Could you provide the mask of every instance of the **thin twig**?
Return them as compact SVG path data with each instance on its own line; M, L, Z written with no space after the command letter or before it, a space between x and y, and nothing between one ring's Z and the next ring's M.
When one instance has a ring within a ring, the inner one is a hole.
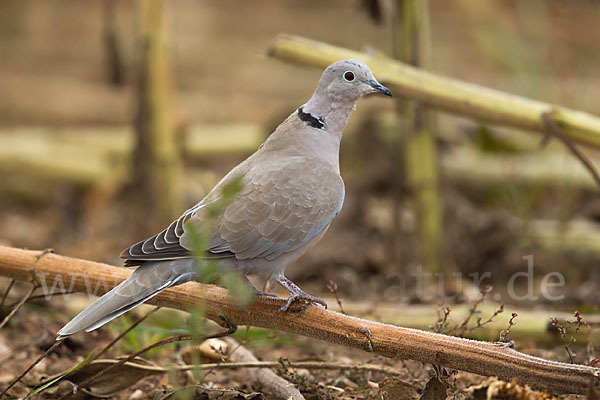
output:
M33 363L29 365L29 367L13 380L0 394L0 398L3 398L6 393L28 373L40 362L56 349L59 345L63 343L64 339L61 339L54 342L53 345L37 358Z
M160 309L160 307L156 307L150 311L143 316L126 329L96 354L92 357L92 361L97 359L108 350L132 330L145 320L152 314Z
M467 330L467 326L473 316L478 312L478 308L480 304L484 301L488 293L492 290L492 286L488 284L479 291L481 295L479 299L475 301L470 309L468 314L459 327L453 330L453 333L461 337L465 334Z
M54 254L55 252L56 251L52 248L46 248L39 252L36 256L37 261L38 261L46 255L49 254Z
M343 308L341 299L339 298L337 290L338 288L337 283L334 282L336 281L330 280L328 284L326 285L328 289L335 297L336 301L338 304L341 313L347 315Z
M451 312L451 309L448 307L443 308L444 303L440 303L437 309L438 319L432 328L435 333L444 333L444 331L448 326L448 319Z
M90 377L75 387L73 391L66 394L60 400L71 398L70 397L76 393L78 387L85 387L87 386L101 376L113 369L123 364L132 360L142 354L154 348L178 341L184 341L193 339L192 335L180 334L162 340L154 343L140 350L133 353L126 358L125 358ZM223 331L204 336L199 340L206 340L212 338L217 338L227 336L236 331L231 327Z
M590 173L597 184L600 186L600 176L591 161L576 147L571 138L566 135L563 130L556 121L554 111L546 111L541 114L541 117L548 131L558 138L572 153L584 166Z
M575 320L571 322L570 320L564 321L566 325L562 325L556 317L551 319L551 323L557 330L563 340L564 347L568 354L570 363L574 364L575 353L572 351L571 346L576 340L574 335L567 337L569 328L576 325L575 334L577 334L582 326L587 325L580 312L575 310L574 314Z
M60 291L58 292L49 293L45 294L41 294L32 296L27 300L29 301L43 298L49 300L53 297L57 295L69 295L74 293L76 292L70 291Z
M15 279L12 279L9 285L5 291L3 295L2 300L0 303L0 307L3 306L8 295L13 286L16 281Z
M285 362L286 367L304 369L327 370L353 370L369 372L376 372L388 375L402 375L401 371L390 367L370 364L353 364L334 362L313 362L301 361L297 362L289 361ZM194 368L207 369L231 369L254 368L279 368L283 366L280 361L256 361L252 362L237 362L215 363L210 363L194 365L184 365L176 366L172 368L178 371L182 371L193 370Z
M593 341L592 338L592 328L589 324L588 326L587 341L586 349L588 358L588 360L592 360L596 359L596 354Z
M507 329L500 332L499 342L511 342L510 337L509 337L513 326L517 324L514 322L515 318L519 315L515 312L513 312L510 319L509 318Z
M564 347L568 355L570 364L574 364L574 359L575 355L572 351L570 346L572 342L567 335L567 328L561 324L557 318L553 318L550 322L556 328L562 339ZM573 338L571 335L571 339Z
M88 378L79 384L74 388L72 392L69 392L62 396L60 400L68 399L77 392L77 389L83 387L88 386L92 382L101 376L113 369L123 364L132 360L143 353L148 351L156 347L179 341L191 340L192 336L184 334L173 336L160 341L154 343L140 350L133 353L126 358L123 359L116 363L111 365L105 369L101 370L92 376Z
M11 311L4 319L0 324L0 331L6 324L16 313L29 299L33 293L37 288L37 285L33 284L28 293L21 299Z
M494 318L500 314L504 312L504 304L501 304L487 320L482 322L482 317L478 316L476 325L468 329L469 332L472 332L476 330L494 322Z

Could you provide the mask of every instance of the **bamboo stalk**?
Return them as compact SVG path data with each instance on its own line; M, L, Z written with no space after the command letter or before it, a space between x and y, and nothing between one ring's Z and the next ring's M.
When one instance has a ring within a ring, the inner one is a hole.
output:
M221 322L225 316L232 324L254 326L280 330L371 352L388 357L404 359L412 359L487 376L495 376L509 381L513 379L522 384L559 393L585 393L590 382L600 384L600 369L551 361L527 355L497 344L464 339L373 322L329 311L313 305L300 312L302 305L295 305L291 311L279 314L275 313L285 300L267 297L259 297L250 305L243 307L234 303L225 289L214 286L190 282L165 291L150 300L151 304L183 310L202 304L207 318ZM35 272L39 284L48 286L60 281L73 291L86 292L97 289L97 295L103 294L130 274L129 270L99 263L51 254L43 254L39 252L0 246L0 275L24 281L31 281L31 270Z
M170 100L170 81L163 13L164 0L142 0L138 1L142 27L141 57L138 87L138 107L135 124L137 136L137 144L134 162L135 174L134 181L144 195L138 197L143 204L140 208L144 210L144 215L140 217L141 231L153 230L178 216L183 204L180 179L182 167L175 136Z
M369 65L378 79L390 87L394 94L419 101L448 112L503 125L516 127L540 133L546 133L546 127L540 116L544 112L554 110L556 119L568 137L577 142L600 148L600 118L590 114L551 104L538 101L423 71L400 62L378 55L372 55L292 35L280 35L275 38L268 51L269 55L288 62L322 68L339 59L360 58Z
M572 189L597 192L598 187L591 176L577 159L562 153L553 152L545 153L517 154L495 154L483 153L469 146L455 146L444 153L440 158L441 168L444 178L456 183L478 188L499 186L527 186L532 185L552 187L566 187Z
M435 138L432 133L433 117L424 105L417 101L400 98L397 101L397 112L404 123L400 125L402 138L400 147L397 151L404 154L403 165L410 192L414 198L417 208L419 237L420 257L425 267L430 272L435 273L443 271L443 238L442 205L438 184L438 164ZM429 64L431 43L429 23L428 0L396 0L395 55L399 60L417 67L425 67ZM397 222L395 238L399 237L400 228Z
M117 27L117 6L118 2L115 0L104 0L102 3L102 26L104 46L104 53L107 79L108 83L119 88L125 84L123 59Z
M126 163L133 146L133 135L131 130L121 126L101 128L20 128L0 129L0 172L7 177L0 191L5 192L14 189L18 192L32 193L27 197L41 197L47 194L47 186L59 181L82 186L93 186L116 181L121 182L126 179ZM596 190L597 186L577 160L563 153L552 151L529 154L484 154L469 146L461 145L444 152L439 158L443 178L455 182L478 186L505 184L528 185L533 184L553 186L558 183L575 189ZM193 160L210 157L233 156L242 156L255 150L264 141L264 131L260 126L252 124L227 124L223 125L194 125L189 128L183 140L186 156ZM396 124L388 118L378 123L378 129L396 129ZM39 178L35 185L28 184L32 178Z
M0 187L0 193L14 198L35 199L45 199L52 191L48 189L59 183L63 183L104 192L120 186L128 180L129 158L134 146L134 134L132 129L126 126L100 127L91 126L83 128L24 127L0 129L0 172L5 178ZM237 124L202 124L189 126L181 140L185 153L185 158L193 160L215 158L225 156L242 157L255 151L265 139L264 129L260 125L248 123ZM207 182L196 180L200 170L183 170L179 176L193 177L192 183L193 187Z
M561 323L574 320L573 313L551 310L524 308L506 306L504 312L493 318L492 322L474 330L464 332L464 337L480 340L493 341L498 339L501 332L507 328L509 320L513 312L517 313L516 325L511 328L510 338L518 344L533 343L540 346L553 346L562 343L562 339L558 333L549 329L550 319L557 317ZM399 314L397 304L362 301L354 301L344 300L343 305L350 315L400 326L423 330L429 330L438 318L439 306L434 304L412 304ZM471 304L450 304L451 312L448 323L449 327L445 332L451 331L455 327L459 326L470 314ZM499 303L492 301L487 301L477 307L478 315L485 320L489 317L500 307ZM600 324L600 315L585 315L585 321L596 329ZM588 333L586 329L582 329L579 333L570 332L576 339L578 343L586 343ZM469 328L476 326L476 321L467 324ZM325 298L328 302L336 300Z

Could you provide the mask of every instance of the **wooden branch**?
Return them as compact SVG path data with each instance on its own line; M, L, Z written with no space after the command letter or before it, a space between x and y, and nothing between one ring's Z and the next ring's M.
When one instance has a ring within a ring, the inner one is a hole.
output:
M585 393L590 382L600 384L600 369L551 361L527 355L494 343L481 342L388 325L344 315L311 305L303 313L289 312L277 315L276 311L284 302L280 299L260 297L247 307L237 306L223 288L190 282L170 289L151 299L148 303L186 311L199 303L203 304L206 317L221 322L224 315L231 323L280 330L375 353L383 356L402 359L411 359L488 376L496 376L505 380L515 380L522 384L559 393ZM98 289L96 295L103 294L130 274L130 270L94 262L38 252L0 246L0 275L23 281L31 281L31 271L34 271L40 285L48 287L59 281L74 291L89 292Z
M541 133L547 133L547 128L541 116L543 112L552 111L555 122L560 126L571 140L600 148L600 118L590 114L514 95L496 90L423 71L400 62L379 55L372 55L296 36L280 35L273 42L268 51L269 55L292 63L322 68L337 60L351 58L360 58L370 66L378 80L389 86L395 96L400 96L419 101L452 113L499 124L535 131Z
M542 113L542 119L546 125L549 132L556 136L583 165L591 174L598 186L600 186L600 176L593 165L585 154L582 153L571 141L569 137L564 134L561 128L554 118L553 112L549 111Z

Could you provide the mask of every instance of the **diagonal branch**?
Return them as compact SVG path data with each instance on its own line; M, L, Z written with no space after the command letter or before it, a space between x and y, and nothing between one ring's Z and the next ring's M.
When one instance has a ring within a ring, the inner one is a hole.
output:
M33 285L25 296L20 299L12 309L0 323L0 329L2 329L6 324L31 297L37 286Z
M554 111L546 111L541 114L541 118L545 124L549 132L558 138L584 166L590 173L596 183L600 186L600 177L593 164L576 146L572 141L564 132L556 120Z
M275 38L268 50L268 55L284 61L300 65L307 65L319 68L324 68L331 63L340 59L359 58L368 64L377 78L383 83L389 86L395 96L399 96L418 101L436 108L461 116L543 133L547 133L547 126L540 118L540 114L550 109L554 110L554 118L566 135L573 141L595 147L600 147L600 117L575 110L542 102L431 73L380 55L369 54L297 36L281 34Z
M234 325L246 325L280 330L350 347L366 350L391 358L412 359L487 376L495 376L508 381L513 379L522 384L559 393L585 393L591 381L600 384L600 369L545 360L491 343L475 341L369 321L310 306L301 314L291 312L275 314L284 300L267 297L259 297L249 306L243 307L235 304L225 289L214 286L189 282L167 290L150 300L151 304L183 310L187 310L199 303L203 303L206 317L221 323L224 317ZM0 246L0 275L19 280L31 280L30 269L34 268L44 292L58 280L75 291L84 292L98 288L98 295L123 280L130 274L129 270L94 262L50 254L37 261L36 256L38 252Z

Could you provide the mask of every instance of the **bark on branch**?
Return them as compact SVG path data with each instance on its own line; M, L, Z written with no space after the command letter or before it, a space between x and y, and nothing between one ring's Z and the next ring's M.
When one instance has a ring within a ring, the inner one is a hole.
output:
M275 329L380 354L387 357L416 360L487 376L496 376L505 380L515 379L522 384L559 393L585 394L590 383L600 384L600 369L545 360L491 343L470 340L378 323L349 316L311 306L301 313L289 312L277 315L276 311L284 302L280 299L259 297L249 306L243 307L236 305L230 298L226 290L215 286L191 282L170 289L151 299L148 303L183 310L187 310L201 302L204 306L206 317L221 323L223 316L235 324ZM0 276L31 282L33 269L41 287L52 288L55 281L62 280L64 286L79 292L88 292L98 288L97 295L104 293L129 275L130 270L99 263L52 254L0 246Z

